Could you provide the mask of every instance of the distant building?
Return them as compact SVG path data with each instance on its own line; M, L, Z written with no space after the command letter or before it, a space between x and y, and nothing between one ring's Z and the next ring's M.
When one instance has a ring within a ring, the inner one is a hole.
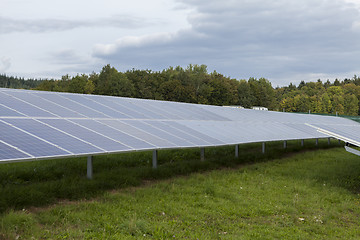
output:
M244 107L240 106L233 105L229 106L222 106L224 107L228 107L235 108L244 109Z
M268 108L259 106L256 106L252 107L253 110L257 110L268 111Z

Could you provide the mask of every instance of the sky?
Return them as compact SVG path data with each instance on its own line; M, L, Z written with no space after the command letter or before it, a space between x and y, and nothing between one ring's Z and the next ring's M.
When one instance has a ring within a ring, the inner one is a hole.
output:
M88 74L101 71L102 67L109 64L120 71L135 69L149 69L155 71L160 71L171 66L181 66L185 68L190 64L206 64L209 72L216 71L228 77L239 79L258 78L263 77L269 79L274 87L288 85L289 83L298 84L301 80L308 81L351 78L355 75L360 75L360 0L183 0L96 0L0 0L0 74L29 78L60 78L64 75Z

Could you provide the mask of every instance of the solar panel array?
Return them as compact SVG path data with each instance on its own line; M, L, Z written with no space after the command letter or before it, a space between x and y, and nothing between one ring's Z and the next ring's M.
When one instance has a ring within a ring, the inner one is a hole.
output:
M262 142L284 140L319 138L329 137L327 133L319 132L318 129L329 129L333 132L337 131L359 142L360 124L344 118L243 109L195 104L117 97L63 93L8 89L0 88L0 162L19 161L74 156L93 155L143 150L200 147L228 145L255 142Z

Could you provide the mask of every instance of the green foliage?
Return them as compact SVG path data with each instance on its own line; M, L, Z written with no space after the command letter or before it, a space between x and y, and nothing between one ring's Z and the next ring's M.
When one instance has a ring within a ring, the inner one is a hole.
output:
M112 68L109 64L105 66L104 66L98 77L99 78L96 78L94 83L95 85L95 92L96 94L105 95L118 96L131 97L134 95L134 91L135 91L133 83L127 78L126 74L119 72L113 67Z
M0 88L14 88L31 89L35 88L41 84L42 80L30 79L25 80L24 78L12 77L10 77L4 74L0 74Z
M61 80L43 80L37 87L38 90L94 94L164 100L193 103L220 105L241 105L247 107L258 105L274 109L275 103L274 95L275 91L268 80L264 78L259 79L251 78L249 81L232 79L216 72L208 73L206 65L190 65L185 69L179 66L174 68L170 67L160 72L154 72L150 70L140 70L132 69L123 73L118 71L113 67L108 64L102 68L99 74L94 73L88 76L84 74L71 78L67 75L63 76Z
M341 114L342 115L359 115L360 97L360 78L356 76L352 79L346 79L341 82L337 79L335 81L332 85L328 79L324 84L319 80L316 82L310 82L306 83L302 81L296 90L291 83L289 86L275 89L276 93L276 98L278 106L274 109L289 111L287 112L308 112L309 110L313 113Z
M86 93L85 88L86 85L88 80L88 76L83 74L84 75L79 76L79 75L73 78L72 79L69 84L68 89L69 92L76 93Z
M238 85L238 91L239 101L239 105L244 107L249 108L254 104L256 98L252 93L250 86L246 80L240 80L239 84Z
M271 109L273 109L275 103L274 102L275 97L274 99L275 94L270 82L266 79L264 78L260 78L259 80L252 78L250 78L248 82L252 91L252 94L255 98L255 105L258 106L262 106L267 107Z

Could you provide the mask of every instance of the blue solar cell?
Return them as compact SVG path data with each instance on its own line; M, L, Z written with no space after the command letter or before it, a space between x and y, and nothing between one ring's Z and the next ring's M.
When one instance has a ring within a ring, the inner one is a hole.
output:
M25 115L19 113L4 106L0 105L0 118L1 116L12 117L24 117Z
M141 139L146 142L159 148L168 148L175 147L177 146L167 141L156 136L143 131L139 129L129 125L121 121L113 120L100 120L99 122L103 123L109 126L127 134L137 138Z
M147 118L146 116L139 112L135 110L129 108L121 104L124 100L124 98L118 97L117 98L105 96L89 95L89 96L92 100L107 106L112 109L116 109L117 111L126 115L133 119L143 119Z
M26 102L41 108L58 116L63 117L73 117L75 118L84 117L84 115L81 115L74 111L68 110L70 109L65 108L58 104L56 104L45 99L40 97L40 94L33 94L29 91L21 91L23 92L17 91L7 93Z
M316 124L312 124L312 125L322 129L341 136L352 140L355 141L360 142L360 125L339 125L341 126L335 125Z
M297 123L284 123L284 125L289 127L304 134L307 134L307 137L305 138L323 138L328 136L326 135L321 133L316 130L316 129L306 125Z
M156 113L157 112L152 112L148 110L140 105L136 104L135 103L133 100L124 98L118 99L115 98L114 100L117 99L114 102L122 106L132 110L140 113L145 116L143 119L164 119L165 117Z
M116 110L118 109L112 109L104 105L97 102L87 95L73 94L72 95L68 94L66 97L72 100L91 108L108 116L112 118L130 118L130 117L118 111Z
M207 111L205 111L199 108L195 107L192 109L188 109L180 104L178 105L180 106L176 106L176 109L184 114L186 113L187 115L196 120L218 120L216 117L215 119L208 116ZM189 118L188 116L187 120Z
M222 142L226 144L234 144L241 143L241 142L240 138L235 139L232 137L226 132L225 133L223 129L215 123L211 121L182 121L182 124L194 130L195 131L200 131L200 132L210 136L211 137L217 139Z
M184 139L180 138L173 134L162 130L162 129L154 127L150 124L148 124L138 120L124 120L123 122L139 129L143 130L143 131L151 134L167 141L173 144L178 147L191 147L196 146L195 144L191 142Z
M133 99L133 101L141 105L142 107L147 109L153 112L157 112L159 114L163 116L167 119L177 120L180 119L184 119L181 115L177 115L162 108L151 103L155 102L151 100L139 99Z
M125 133L119 130L94 120L86 119L73 119L72 121L85 127L101 133L113 139L125 144L130 147L136 150L150 149L154 149L156 147L138 138L136 138Z
M192 131L187 133L179 130L178 129L171 126L167 125L165 121L158 121L146 120L148 121L144 121L150 125L162 130L165 132L170 133L173 135L177 136L179 138L184 139L188 142L195 146L207 146L211 145L210 143L196 137L195 137L192 135L191 134Z
M210 136L195 130L189 128L184 125L181 124L181 121L167 121L166 124L184 132L191 133L191 135L192 135L205 141L212 144L217 145L221 145L225 143L217 139L210 137Z
M204 120L212 120L225 121L229 121L230 119L224 117L224 116L214 113L211 110L210 112L210 108L206 108L202 107L205 105L195 104L193 104L188 106L183 103L178 103L183 106L180 108L188 110L190 113L197 114L198 117L199 115L199 119Z
M68 94L53 93L45 92L43 93L39 93L39 96L57 104L58 104L72 111L74 111L84 116L91 118L107 118L109 117L88 107L84 105L83 105L64 97Z
M0 162L4 160L13 160L20 159L29 158L30 156L23 153L5 144L0 142Z
M101 135L93 131L80 126L67 120L61 119L41 119L40 121L45 123L60 130L71 134L71 135L83 140L105 150L109 152L122 151L130 150L131 148L124 145L103 135Z
M40 122L30 119L6 119L6 123L7 122L36 136L41 138L66 150L70 152L75 154L96 153L100 153L104 151L91 145L73 137L66 134L48 126Z
M122 101L121 104L131 109L136 109L136 111L140 112L146 116L146 118L151 119L166 119L163 115L159 114L159 112L152 108L147 108L147 107L142 105L142 102L145 102L143 101L141 101L141 103L132 99L125 99L125 101Z
M2 104L25 115L27 116L34 117L54 117L56 116L39 108L31 105L23 101L17 99L13 97L0 92L0 94L1 104Z
M255 128L251 128L251 126L248 126L244 128L241 128L241 124L234 122L228 121L230 122L223 122L223 121L218 124L215 122L211 123L214 125L224 134L235 141L236 142L238 141L242 143L247 141L249 142L253 142L248 140L248 132ZM249 135L251 136L251 137L255 135L253 133Z
M157 101L152 103L155 107L160 108L165 111L169 112L174 115L179 116L175 119L198 120L198 117L197 117L190 113L186 110L184 111L180 110L176 104L177 103L161 101Z
M41 140L26 133L22 131L8 125L1 121L0 122L0 140L20 149L25 152L35 157L58 156L62 156L69 155L69 153Z

